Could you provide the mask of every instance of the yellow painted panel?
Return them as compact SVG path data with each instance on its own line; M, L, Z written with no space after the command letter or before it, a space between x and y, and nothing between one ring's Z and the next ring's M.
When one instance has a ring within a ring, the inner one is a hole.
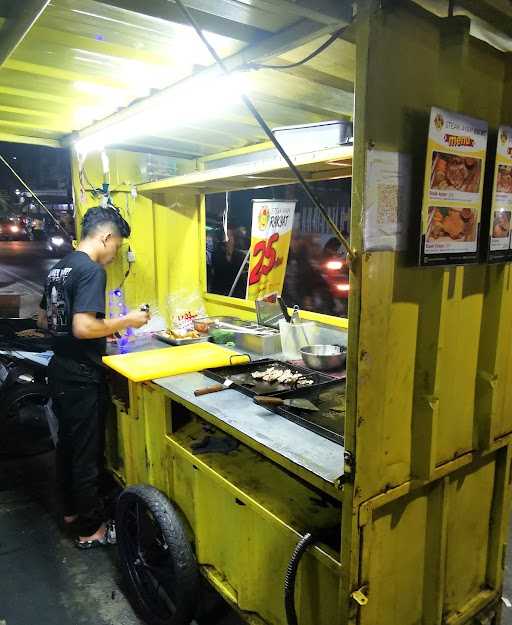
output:
M440 338L439 379L438 393L439 399L439 412L437 432L437 445L436 464L442 464L455 456L471 450L473 446L473 430L476 374L480 336L485 275L485 266L460 267L447 270L448 288L442 314L444 318L443 334Z
M202 565L215 568L221 575L224 584L234 592L238 606L242 610L257 614L273 625L285 625L283 586L288 563L297 541L296 534L260 515L240 497L236 497L187 461L174 456L173 487L172 497L184 512L194 531L197 558ZM306 625L332 625L336 617L337 575L310 554L306 554L300 567L297 582L297 606L300 622Z
M377 511L373 524L363 528L363 558L368 562L362 582L369 587L369 603L360 610L360 625L416 625L423 622L423 599L425 583L425 561L430 547L427 543L427 522L429 510L427 497L418 497L412 500L407 499L396 502Z
M504 87L505 67L503 61L503 54L497 50L472 38L469 45L461 108L469 114L487 120L492 127L496 127L507 119L501 115L501 103Z
M450 480L448 502L449 513L447 531L446 580L445 611L450 613L460 609L482 590L486 587L486 577L491 519L491 512L495 475L495 462L489 462L483 466L471 467L455 474Z
M398 271L392 253L381 253L374 255L367 254L363 259L363 271L375 272L381 277L377 290L371 281L363 283L362 300L367 303L363 311L360 338L358 385L359 392L358 407L358 456L368 460L360 466L360 476L370 488L375 488L377 484L392 486L407 480L410 474L412 438L411 433L412 390L416 352L418 307L414 302L400 301L400 294L395 292ZM394 298L398 301L388 308L387 302Z

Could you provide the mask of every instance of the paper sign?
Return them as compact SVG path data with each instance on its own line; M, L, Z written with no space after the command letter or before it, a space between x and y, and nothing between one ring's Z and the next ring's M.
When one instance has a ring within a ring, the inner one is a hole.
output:
M498 133L495 167L493 182L493 191L490 220L489 243L488 260L497 262L512 259L511 225L512 207L512 127L501 126Z
M291 238L295 205L296 201L264 200L253 200L251 247L247 293L247 299L254 300L274 292L281 294L283 287Z
M364 251L389 250L397 251L407 249L407 234L410 205L411 177L411 160L409 155L396 152L390 152L371 150L367 152L366 173L366 181L364 207Z
M422 210L420 263L427 265L469 264L478 260L478 248L488 131L487 122L471 118L433 107L431 111Z

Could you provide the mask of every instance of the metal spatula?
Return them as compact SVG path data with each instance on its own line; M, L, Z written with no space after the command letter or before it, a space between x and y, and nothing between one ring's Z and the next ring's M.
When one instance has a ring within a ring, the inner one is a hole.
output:
M254 396L254 402L265 407L272 407L285 406L311 411L319 411L319 408L310 401L306 399L296 398L288 399L284 399L276 397L266 396Z

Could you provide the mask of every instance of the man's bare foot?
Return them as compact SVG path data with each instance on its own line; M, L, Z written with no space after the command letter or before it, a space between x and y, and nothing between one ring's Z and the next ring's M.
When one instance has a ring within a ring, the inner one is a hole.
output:
M106 525L104 522L93 535L87 537L79 536L79 541L85 543L85 542L98 540L101 541L105 538L106 532Z
M78 518L78 515L72 515L66 516L66 515L62 518L64 518L64 522L66 525L74 523Z

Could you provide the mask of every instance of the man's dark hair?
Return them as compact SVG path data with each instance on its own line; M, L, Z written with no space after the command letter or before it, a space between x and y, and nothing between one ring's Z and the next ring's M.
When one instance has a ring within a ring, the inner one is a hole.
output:
M111 225L116 234L124 238L128 238L131 232L131 228L124 218L115 210L111 208L95 207L89 209L85 214L82 221L82 238L86 238L92 235L101 227L107 224Z

